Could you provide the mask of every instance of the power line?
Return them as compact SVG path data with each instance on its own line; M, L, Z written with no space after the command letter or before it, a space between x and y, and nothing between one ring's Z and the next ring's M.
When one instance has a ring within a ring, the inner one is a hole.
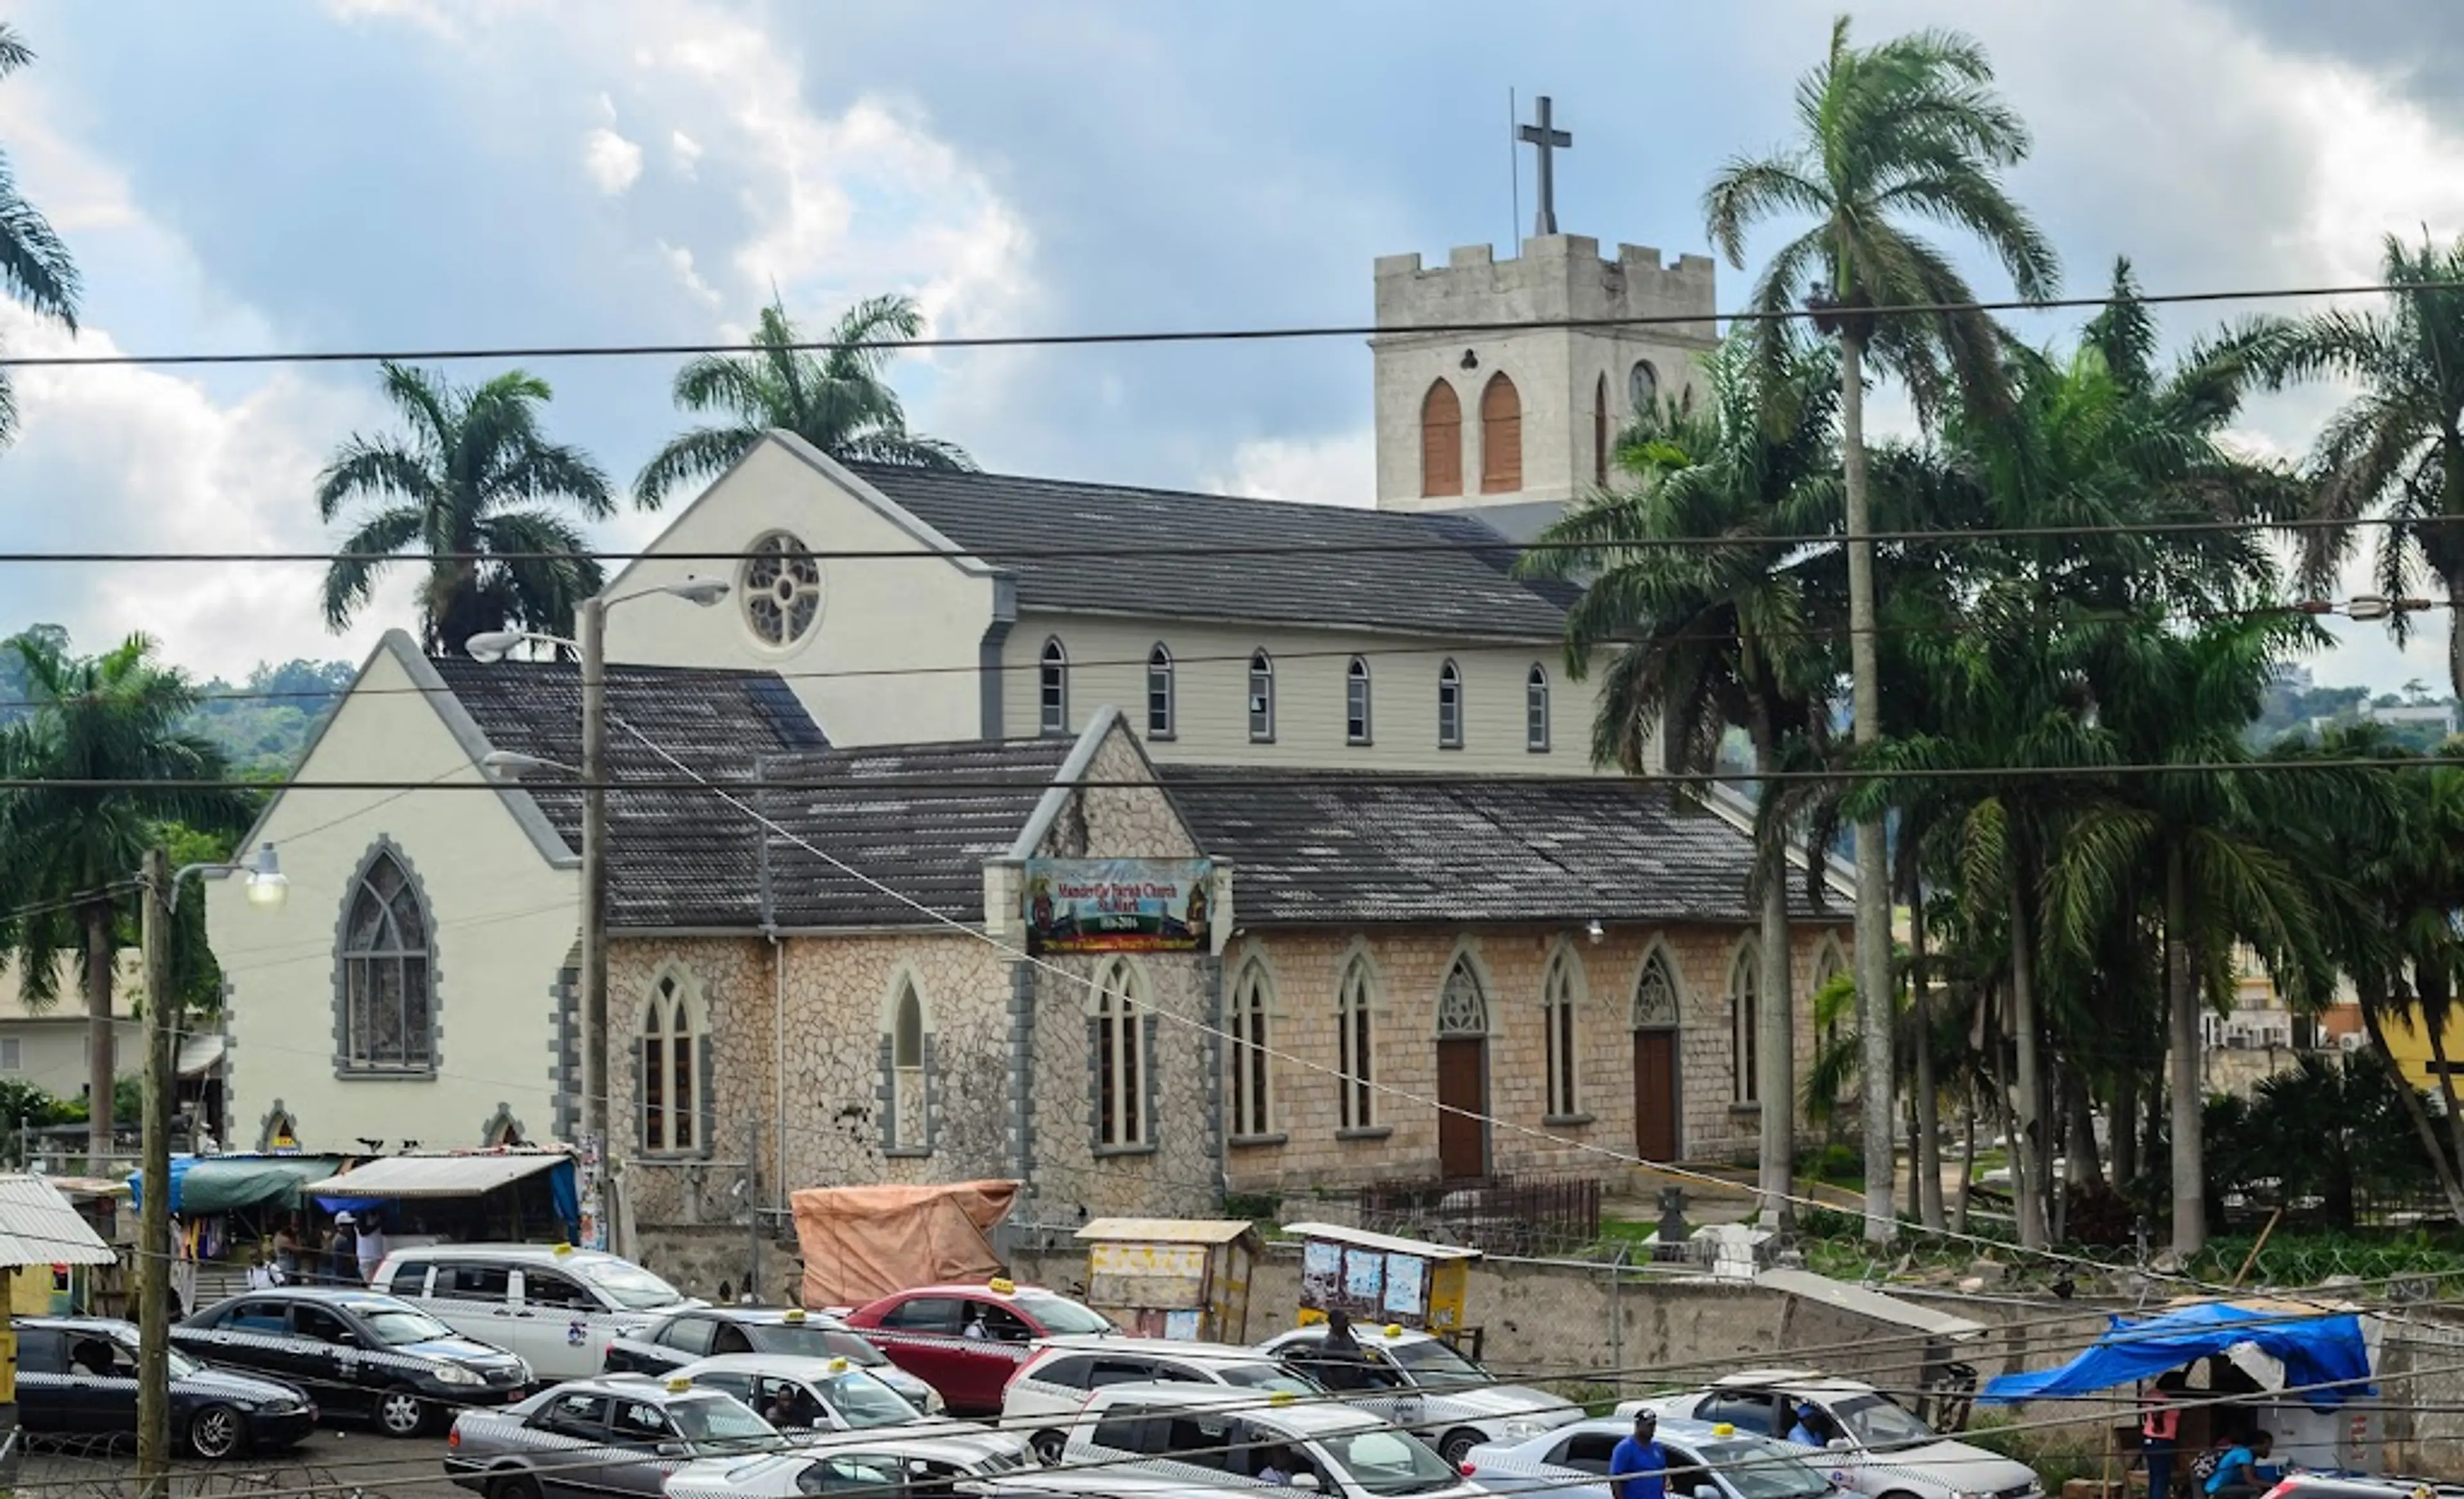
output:
M933 336L902 341L801 340L783 343L716 342L580 343L380 349L90 355L14 355L0 357L0 368L156 367L396 363L427 364L521 359L683 358L781 350L813 353L1083 347L1481 335L1501 333L1670 326L1691 328L1806 321L1831 314L1802 307L1585 319L1530 319L1386 324L1294 324L1259 327L1049 334ZM2464 281L2383 282L2023 299L2016 298L1900 304L1863 309L1873 317L1931 317L1980 313L2065 311L2125 305L2176 305L2321 298L2388 294L2412 295L2464 289Z

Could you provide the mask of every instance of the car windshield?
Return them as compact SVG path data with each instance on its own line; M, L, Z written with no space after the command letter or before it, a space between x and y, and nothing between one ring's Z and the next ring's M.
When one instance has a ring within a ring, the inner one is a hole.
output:
M205 1364L176 1348L168 1348L167 1353L169 1377L175 1378L188 1378L205 1372L207 1368ZM139 1349L135 1343L113 1339L114 1345L121 1353L133 1361L140 1360Z
M375 1311L364 1314L364 1319L376 1342L382 1346L398 1347L429 1341L451 1338L456 1335L449 1326L428 1313L413 1309Z
M1316 1383L1278 1364L1268 1362L1209 1364L1205 1366L1224 1384L1238 1388L1312 1396L1325 1393Z
M1113 1334L1119 1331L1113 1323L1082 1305L1059 1296L1031 1294L1017 1296L1013 1302L1048 1334Z
M1699 1449L1702 1459L1720 1472L1744 1499L1817 1499L1830 1491L1829 1480L1801 1459L1800 1451L1770 1440L1742 1438L1706 1444Z
M712 1398L681 1400L668 1407L668 1412L679 1434L698 1446L715 1446L778 1442L779 1433L748 1407L731 1397L715 1396Z
M1385 1351L1406 1373L1415 1384L1425 1387L1456 1387L1494 1383L1494 1378L1486 1371L1440 1339L1432 1337L1383 1345Z
M842 1330L811 1324L752 1324L748 1329L755 1346L764 1353L815 1357L842 1357L862 1367L877 1367L890 1362L884 1355L864 1339Z
M1842 1427L1860 1445L1877 1448L1916 1445L1939 1440L1936 1434L1915 1416L1882 1397L1864 1394L1835 1402L1830 1409Z
M879 1378L859 1369L819 1381L819 1388L828 1406L835 1411L848 1428L861 1429L913 1422L918 1415L914 1408Z
M1315 1445L1349 1476L1353 1486L1365 1492L1385 1497L1434 1492L1458 1486L1463 1481L1459 1469L1416 1437L1392 1429L1375 1428L1320 1437Z
M646 1269L624 1261L587 1261L579 1268L583 1275L626 1310L641 1311L675 1305L687 1299L671 1285Z

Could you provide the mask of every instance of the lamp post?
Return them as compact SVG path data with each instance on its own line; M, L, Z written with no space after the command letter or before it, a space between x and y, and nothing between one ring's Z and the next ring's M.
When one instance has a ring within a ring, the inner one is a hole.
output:
M141 873L142 946L145 968L144 1065L142 1080L142 1169L144 1185L139 1242L139 1471L141 1499L160 1499L166 1492L170 1454L168 1378L169 1282L176 1254L169 1231L169 1143L171 1102L176 1090L173 1047L174 1019L182 1007L175 1000L170 953L171 926L183 882L192 878L222 878L244 872L249 904L263 909L277 909L287 897L287 884L273 843L265 843L247 864L189 864L172 871L167 851L159 846L147 851Z
M582 784L579 1002L583 1069L579 1142L585 1164L595 1162L609 1182L614 1178L607 1122L607 1039L604 763L606 718L605 670L605 617L611 607L645 597L669 595L707 608L717 604L731 591L727 582L692 577L609 599L595 596L583 602L578 611L578 641L537 631L508 630L477 633L466 640L465 650L475 660L495 663L526 642L575 650L579 655L582 707L580 781ZM599 1233L606 1235L608 1220L604 1194L584 1207L595 1209ZM518 774L512 756L490 756L500 773Z

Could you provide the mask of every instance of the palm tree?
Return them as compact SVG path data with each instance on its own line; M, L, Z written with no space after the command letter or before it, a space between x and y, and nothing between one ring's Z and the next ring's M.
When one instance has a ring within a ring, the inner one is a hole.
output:
M570 636L576 608L603 586L604 575L582 531L556 505L603 520L614 512L607 476L579 449L549 441L540 430L538 410L553 394L547 383L523 371L510 371L474 387L455 386L437 374L389 363L382 365L384 389L410 427L408 437L352 435L319 476L317 497L320 518L331 524L353 498L371 502L324 575L323 606L328 627L340 631L365 606L382 572L397 558L427 557L428 576L419 602L422 646L431 656L458 653L472 634L517 628Z
M18 302L76 332L80 277L68 250L43 215L21 196L5 156L0 156L0 282ZM13 28L0 22L0 78L32 63L35 55ZM0 373L0 444L12 440L16 427L16 409L12 388L4 371Z
M1804 215L1819 221L1771 257L1753 294L1756 311L1784 314L1812 295L1823 331L1838 335L1854 740L1862 748L1881 736L1880 675L1863 413L1866 357L1906 380L1924 409L1937 405L1944 362L1971 399L1989 396L2001 380L1999 330L1981 313L1880 316L1896 307L1962 305L1977 298L1940 250L1902 227L1908 218L1926 218L1974 234L2003 262L2023 298L2047 298L2057 289L2057 256L2035 224L2003 190L1999 171L2022 160L2031 145L2025 124L1991 92L1992 71L1981 47L1958 33L1926 30L1861 50L1851 45L1847 17L1835 21L1828 56L1797 88L1798 141L1767 158L1727 163L1705 192L1705 209L1709 235L1733 265L1742 268L1748 227L1773 215ZM1857 826L1857 960L1861 995L1874 1006L1890 991L1890 888L1880 810ZM1892 1235L1891 1025L1868 1024L1864 1072L1882 1095L1865 1113L1866 1233L1877 1240Z
M2313 451L2311 518L2321 524L2302 535L2301 579L2313 595L2333 595L2342 564L2352 556L2361 520L2374 514L2382 520L2373 560L2379 590L2401 599L2425 571L2441 583L2451 602L2450 681L2453 692L2464 698L2464 239L2444 247L2427 240L2414 252L2391 234L2384 241L2381 281L2397 288L2387 312L2331 310L2300 321L2261 323L2247 336L2254 359L2275 383L2321 377L2350 381L2361 392L2328 421ZM2407 610L2389 614L2389 628L2400 644L2411 628Z
M779 301L762 309L750 353L697 357L678 372L673 392L677 407L694 412L723 411L733 419L722 425L693 429L671 439L647 464L634 484L642 508L656 508L676 486L724 471L772 429L794 432L817 449L839 459L950 470L972 470L975 463L957 444L908 430L902 403L884 378L893 345L921 337L925 320L913 299L900 294L865 298L842 316L822 342L831 346L816 358Z
M112 1014L114 961L121 943L121 911L146 848L165 838L170 825L235 832L254 808L253 793L240 787L170 785L156 789L33 786L0 793L0 887L27 908L4 953L19 969L21 988L31 1005L45 1008L55 999L61 959L80 954L90 1029L90 1147L99 1173L112 1148L115 1070ZM182 673L156 661L148 639L134 635L101 657L77 658L50 640L28 633L4 644L21 666L33 708L30 716L0 728L0 776L14 781L218 782L229 770L219 749L181 726L199 704L200 694Z
M1615 651L1602 682L1593 735L1594 761L1640 773L1653 742L1664 743L1669 769L1709 771L1728 725L1744 727L1753 745L1757 772L1774 771L1792 747L1819 738L1835 664L1815 645L1808 615L1819 608L1829 554L1789 557L1761 539L1820 531L1837 511L1831 451L1837 378L1827 352L1791 343L1776 366L1763 366L1744 343L1732 339L1705 361L1710 401L1701 412L1671 406L1647 414L1620 448L1619 467L1635 483L1595 495L1545 533L1554 547L1527 553L1523 567L1533 575L1590 580L1568 620L1567 669L1576 678L1588 674L1595 650ZM1795 1094L1785 832L1774 797L1758 798L1756 898L1760 923L1755 1091L1760 1104L1760 1190L1775 1223L1792 1221ZM1734 546L1676 548L1651 543L1676 538L1733 540Z

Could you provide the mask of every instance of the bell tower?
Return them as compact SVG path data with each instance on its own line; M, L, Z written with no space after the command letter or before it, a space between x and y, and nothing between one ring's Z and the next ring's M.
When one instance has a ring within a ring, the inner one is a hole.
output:
M1517 137L1539 151L1541 191L1533 236L1522 242L1519 257L1499 261L1488 245L1456 248L1443 267L1425 268L1419 254L1379 257L1375 262L1375 414L1377 503L1381 509L1475 513L1510 538L1528 539L1605 476L1612 445L1638 405L1695 388L1698 358L1716 341L1714 261L1689 254L1667 265L1658 249L1622 245L1606 259L1595 238L1555 232L1553 151L1571 146L1572 135L1555 127L1545 97L1535 124L1519 126ZM1463 325L1546 324L1478 332Z

